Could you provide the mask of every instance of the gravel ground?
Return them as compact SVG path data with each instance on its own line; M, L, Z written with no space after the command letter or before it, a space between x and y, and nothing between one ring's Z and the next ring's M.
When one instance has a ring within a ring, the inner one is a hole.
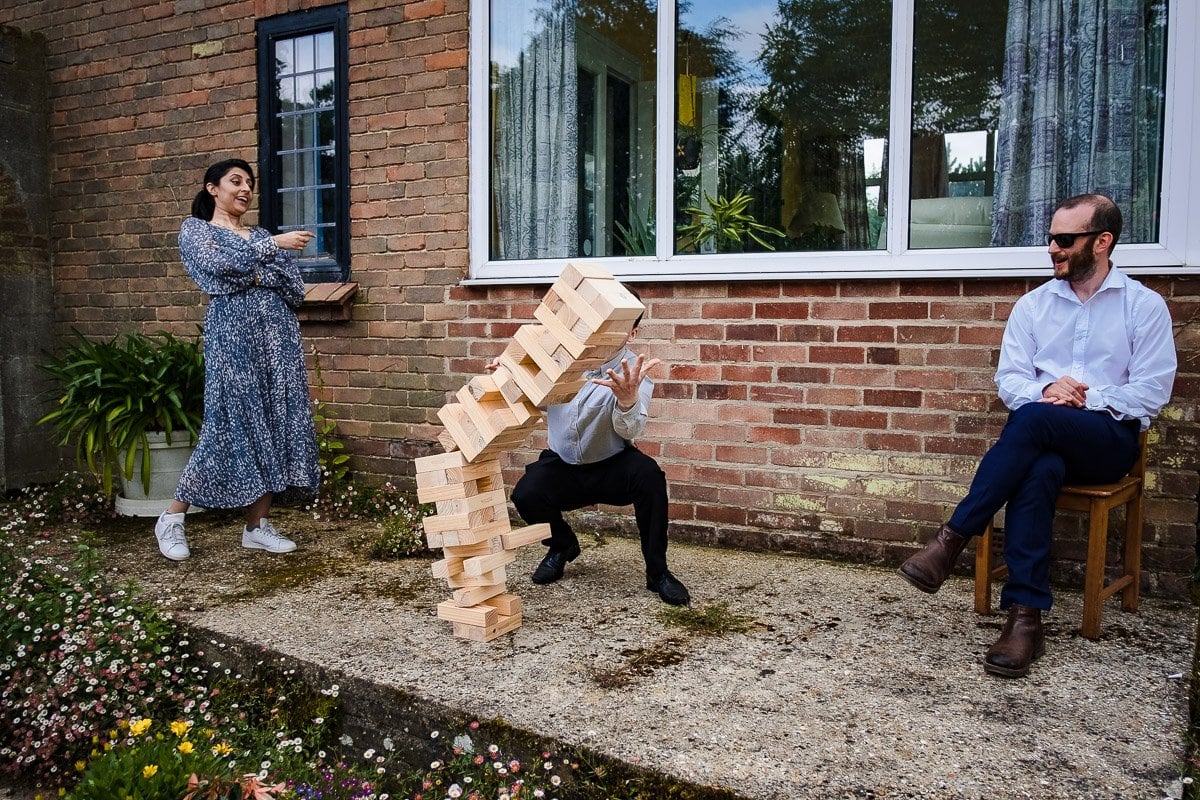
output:
M970 581L956 577L932 598L910 588L892 571L790 557L671 545L671 570L693 589L693 608L725 621L724 629L704 635L664 618L664 605L644 587L637 543L620 537L590 538L562 582L543 588L527 581L542 549L528 546L508 569L510 591L523 596L524 620L518 631L486 644L457 640L433 610L449 591L429 574L429 560L373 563L353 553L361 525L314 525L301 515L281 516L280 529L294 532L302 550L283 557L238 548L236 521L227 516L205 515L188 520L193 559L178 565L159 557L145 521L109 534L113 573L134 578L190 624L346 675L390 687L468 716L499 718L520 729L692 782L726 788L748 798L1163 798L1177 795L1188 717L1187 695L1196 624L1193 606L1149 598L1138 615L1123 614L1115 600L1107 604L1101 641L1080 637L1081 597L1062 591L1048 620L1047 652L1025 680L997 679L982 672L981 656L998 634L1001 618L974 615Z

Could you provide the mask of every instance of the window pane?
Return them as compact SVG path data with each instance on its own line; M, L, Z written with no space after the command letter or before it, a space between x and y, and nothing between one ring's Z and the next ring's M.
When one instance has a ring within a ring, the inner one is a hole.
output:
M914 21L913 120L911 176L910 247L1043 246L1053 208L1066 197L1094 190L1111 196L1125 213L1125 242L1157 241L1162 141L1166 6L1162 0L1072 4L1042 3L1010 3L1006 15L967 0L917 0Z
M318 112L317 117L318 130L316 144L320 146L330 147L334 145L336 130L336 121L335 112L332 108L324 111Z
M295 188L298 184L299 178L295 154L284 154L279 156L280 168L280 188Z
M657 3L646 0L585 0L548 9L544 0L492 0L490 17L491 101L491 254L494 259L552 258L653 253L654 123Z
M294 190L286 190L280 192L281 202L281 227L285 230L303 226L302 212L300 205L300 194Z
M314 148L317 144L317 133L316 114L312 113L304 113L297 116L298 134L298 148Z
M311 108L314 103L314 91L315 87L313 75L309 74L296 75L295 102L296 109L304 109Z
M295 70L297 73L310 72L315 68L314 61L314 35L297 37L293 40L295 44Z
M699 0L682 5L676 34L675 247L681 253L870 249L877 246L886 192L886 139L889 122L891 3L887 0L764 0L735 4Z
M319 174L318 179L319 183L323 185L334 185L336 182L336 166L335 151L331 148L318 151ZM326 219L332 220L333 216Z
M317 216L314 222L319 223L326 223L333 222L336 218L336 190L327 188L319 190L319 198L320 204L317 210Z
M335 66L334 55L334 34L330 31L328 32L320 33L315 36L316 58L315 69L331 69Z
M334 102L334 72L331 70L316 73L313 99L318 106L331 107Z
M277 75L292 74L294 61L292 40L288 39L278 40L275 44L275 60L276 64L275 69Z

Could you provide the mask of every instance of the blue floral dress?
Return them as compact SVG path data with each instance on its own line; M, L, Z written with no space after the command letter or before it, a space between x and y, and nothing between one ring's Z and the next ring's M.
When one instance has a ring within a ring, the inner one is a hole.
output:
M206 508L241 508L249 505L270 492L284 502L314 496L319 482L317 448L298 322L294 310L303 301L304 285L293 256L279 249L266 229L253 227L247 241L235 232L191 216L182 223L179 239L181 256L189 275L210 298L204 329L205 383L205 412L197 446L183 472L176 495L178 500Z

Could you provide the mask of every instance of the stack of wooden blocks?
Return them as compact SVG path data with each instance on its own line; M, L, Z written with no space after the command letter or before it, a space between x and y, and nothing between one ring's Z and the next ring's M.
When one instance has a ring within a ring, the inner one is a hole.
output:
M583 371L601 366L623 344L644 306L601 267L568 264L534 313L538 323L521 326L498 360L499 364L492 374L475 376L437 414L446 431L439 439L449 452L415 460L418 500L436 505L437 514L423 520L429 547L443 549L444 557L433 565L434 576L445 579L453 592L452 597L438 605L438 617L452 623L454 635L484 642L516 629L521 623L521 598L506 592L506 566L515 560L517 547L549 538L549 525L541 524L514 530L510 526L500 460L502 454L519 446L542 418L542 409L551 404L569 400L584 385Z

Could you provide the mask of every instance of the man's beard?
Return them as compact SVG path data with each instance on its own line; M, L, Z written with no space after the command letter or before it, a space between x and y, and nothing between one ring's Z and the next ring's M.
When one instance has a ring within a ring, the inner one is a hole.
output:
M1055 262L1055 278L1068 281L1073 283L1087 280L1096 270L1096 260L1094 252L1090 247L1068 255L1067 259L1063 262ZM1064 263L1067 269L1060 273L1059 268Z

